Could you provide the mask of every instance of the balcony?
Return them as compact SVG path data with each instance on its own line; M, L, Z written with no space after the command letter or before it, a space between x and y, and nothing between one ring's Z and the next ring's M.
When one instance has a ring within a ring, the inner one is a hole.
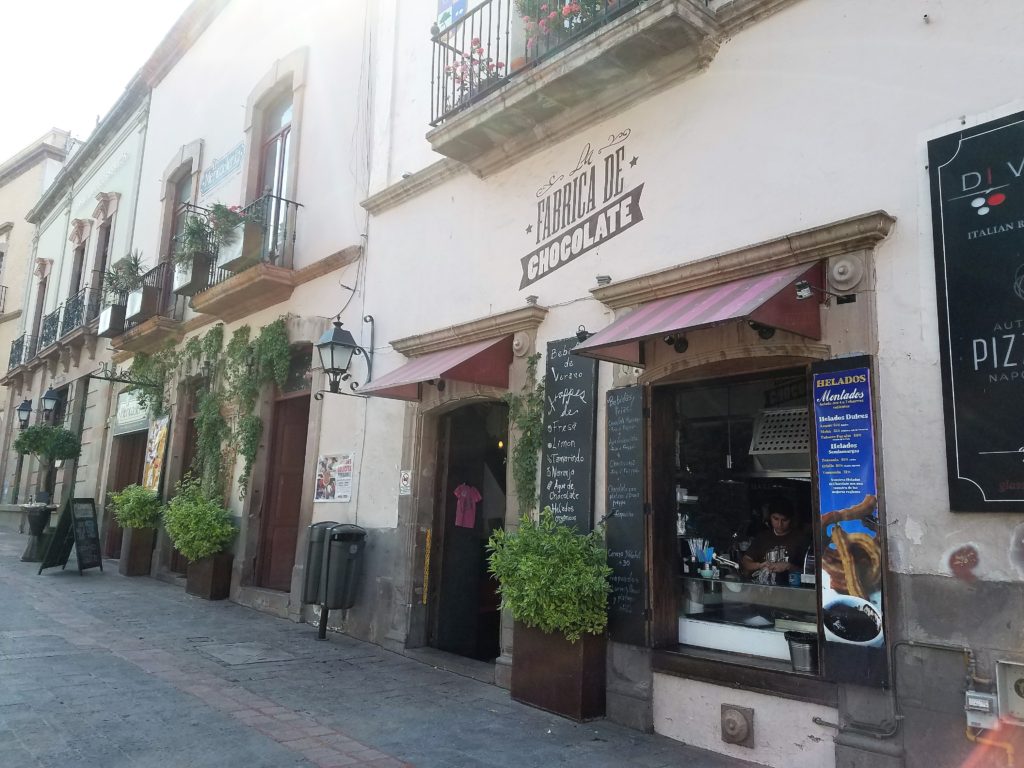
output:
M272 195L266 195L240 211L241 219L230 236L220 238L211 262L206 285L192 295L191 306L195 311L212 315L225 322L230 322L287 300L291 295L296 284L293 266L293 251L297 213L300 204Z
M48 357L52 352L56 350L56 345L60 332L60 323L63 306L58 306L56 309L42 318L37 346L33 353L41 357Z
M141 287L128 294L112 294L107 300L115 303L123 300L123 304L112 303L104 308L105 319L101 319L100 326L101 332L110 338L113 349L134 352L152 352L162 347L169 341L176 343L184 337L183 319L186 299L172 292L173 264L165 260L143 275Z
M77 331L81 331L80 335L84 334L90 323L97 318L100 308L100 289L86 286L67 300L64 305L60 331L60 339L63 344L72 341L71 336Z
M740 29L796 0L589 0L548 3L552 9L540 20L542 0L486 0L442 32L434 28L431 82L432 128L426 135L434 151L463 163L482 176L492 174L604 118L708 68L722 41Z
M31 338L28 334L23 334L12 342L10 351L8 371L10 372L21 365L26 362L29 349L31 348Z

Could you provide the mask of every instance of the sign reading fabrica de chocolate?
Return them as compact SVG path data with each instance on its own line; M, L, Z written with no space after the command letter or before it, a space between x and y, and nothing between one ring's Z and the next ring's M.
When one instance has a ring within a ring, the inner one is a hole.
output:
M928 145L946 436L950 505L954 511L1024 511L1024 112L932 140Z
M630 188L628 178L637 166L640 157L626 149L631 130L626 129L608 137L601 147L594 148L590 142L584 145L572 169L551 174L536 192L535 218L525 227L526 234L533 238L534 249L521 259L522 274L519 288L523 289L643 220L640 202L643 183Z

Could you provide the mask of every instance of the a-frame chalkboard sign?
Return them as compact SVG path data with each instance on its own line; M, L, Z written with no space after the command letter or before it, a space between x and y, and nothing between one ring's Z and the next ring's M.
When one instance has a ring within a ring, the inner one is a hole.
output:
M68 500L61 512L53 535L38 571L40 575L44 569L60 565L63 570L66 566L73 545L76 551L76 558L80 575L85 569L97 567L103 570L98 531L98 526L94 498L76 498Z

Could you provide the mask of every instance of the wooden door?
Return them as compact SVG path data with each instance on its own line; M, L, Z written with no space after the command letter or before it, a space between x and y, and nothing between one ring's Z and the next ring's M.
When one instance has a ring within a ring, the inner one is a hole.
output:
M259 587L289 592L299 532L299 515L302 498L302 485L305 468L305 452L309 415L309 395L307 391L298 396L276 401L273 414L266 498L261 529L257 578Z
M116 449L116 462L108 489L109 492L117 492L130 485L142 483L147 441L147 431L142 431L135 433L114 438ZM106 514L104 543L105 549L105 557L120 559L122 535L123 530L117 523L112 513Z

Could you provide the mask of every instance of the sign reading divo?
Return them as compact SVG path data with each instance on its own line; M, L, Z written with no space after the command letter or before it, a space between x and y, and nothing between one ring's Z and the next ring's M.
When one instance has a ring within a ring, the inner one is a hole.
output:
M630 169L636 168L639 158L626 149L631 130L626 129L609 137L608 143L595 150L589 142L583 147L574 169L567 174L553 173L537 191L536 218L526 228L526 233L534 235L536 248L521 259L522 273L520 290L643 220L640 202L643 183L627 190L627 179Z
M944 400L950 504L954 511L1024 511L1024 258L1024 112L931 141L928 145Z

